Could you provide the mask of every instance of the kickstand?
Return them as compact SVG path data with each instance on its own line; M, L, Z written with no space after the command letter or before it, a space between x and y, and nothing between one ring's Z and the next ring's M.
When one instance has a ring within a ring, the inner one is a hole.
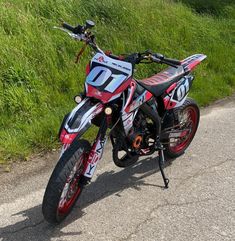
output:
M169 180L170 179L166 178L163 168L164 168L164 164L165 162L163 148L161 151L160 149L158 153L159 155L159 159L158 157L159 164L159 168L161 172L161 173L165 186L166 190L168 188Z

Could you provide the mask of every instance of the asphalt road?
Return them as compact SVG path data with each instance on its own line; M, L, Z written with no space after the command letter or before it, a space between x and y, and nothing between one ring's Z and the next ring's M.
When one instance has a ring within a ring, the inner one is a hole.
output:
M161 187L163 183L158 168L156 157L142 159L135 165L129 168L123 169L118 168L112 163L109 145L106 149L104 158L98 167L94 180L85 190L79 202L70 216L60 226L53 226L44 221L41 212L41 204L45 186L58 156L57 152L41 156L36 156L29 162L14 165L10 173L0 173L0 241L25 240L41 241L54 240L149 240L201 240L224 240L235 240L235 98L233 97L228 100L224 101L202 110L201 123L197 134L189 149L183 156L168 164L165 170L167 175L170 179L170 188L164 191Z

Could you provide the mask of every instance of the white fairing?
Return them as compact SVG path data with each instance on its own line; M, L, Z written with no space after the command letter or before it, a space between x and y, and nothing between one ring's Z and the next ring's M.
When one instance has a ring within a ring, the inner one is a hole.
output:
M76 114L80 108L84 106L89 100L87 97L86 99L85 99L73 109L68 118L65 125L65 129L70 133L74 133L78 132L88 124L88 123L91 124L91 120L98 114L103 110L103 105L100 103L98 103L88 109L85 113L81 113L82 115L81 119L79 119L79 126L78 126L75 128L71 129L71 128L69 125L69 120L73 119Z
M116 60L105 55L105 54L98 53L92 58L91 63L91 70L86 79L86 85L88 84L95 87L102 87L102 91L106 91L112 93L116 91L125 81L131 77L132 73L132 64L124 61Z
M124 129L127 136L129 132L133 125L133 122L136 115L138 111L138 109L129 113L127 113L124 111L123 110L122 118Z
M176 103L174 104L174 108L176 108L182 106L186 99L188 95L190 88L190 83L193 79L193 77L189 75L190 76L186 76L182 78L181 78L177 84L176 88L174 88L172 92L167 96L163 99L169 103Z
M128 74L130 77L132 73L132 64L124 61L118 60L116 60L105 55L100 53L98 53L92 58L91 63L96 63L101 64L108 67L112 68L124 73Z
M171 98L171 100L173 100L177 103L175 107L175 108L180 107L184 103L186 99L190 88L189 83L189 82L188 78L184 77L178 82L177 86L173 92Z

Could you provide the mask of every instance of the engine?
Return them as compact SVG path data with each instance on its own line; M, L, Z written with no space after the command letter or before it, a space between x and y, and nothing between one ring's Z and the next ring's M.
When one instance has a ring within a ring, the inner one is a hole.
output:
M139 111L136 116L134 121L132 129L131 128L130 133L128 136L128 140L132 148L136 151L139 151L137 150L148 148L150 143L149 142L152 136L153 139L153 135L150 133L154 133L153 126L154 128L152 121L146 117L142 111Z

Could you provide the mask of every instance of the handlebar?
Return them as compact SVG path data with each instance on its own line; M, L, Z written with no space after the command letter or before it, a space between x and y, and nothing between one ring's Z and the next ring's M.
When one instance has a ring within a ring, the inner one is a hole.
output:
M166 65L168 63L175 65L181 65L181 61L175 59L167 58L164 57L163 62L162 60L163 64L165 61Z
M85 25L78 25L74 27L69 24L65 22L62 23L62 28L59 29L66 31L71 37L72 37L78 40L80 40L85 42L91 46L95 51L103 53L103 52L96 44L94 40L95 40L95 36L91 34L92 33L86 30L93 28L95 25L93 21L89 20L87 20ZM153 53L149 50L144 51L146 52L140 53L134 53L121 58L125 61L129 62L133 64L145 63L149 63L153 62L166 64L176 68L180 65L182 65L180 61L175 59L167 58L161 54L157 53ZM120 56L116 56L111 54L108 55L112 58L116 59L120 59ZM150 60L147 62L143 62L143 60Z
M76 27L74 27L69 24L65 22L62 23L62 27L70 31L75 34L84 34L88 28L89 29L90 29L94 27L95 25L93 21L89 20L87 20L84 26L78 24Z
M181 65L181 62L178 60L164 57L164 55L157 53L153 53L149 50L146 51L142 53L137 53L131 54L127 56L126 56L124 60L130 62L134 64L144 63L151 63L153 62L166 64L176 68ZM147 59L147 62L146 61Z
M67 23L65 22L63 22L62 25L62 27L74 33L75 35L76 33L75 32L75 28Z
M87 20L84 26L78 24L76 27L74 27L69 24L65 22L62 23L61 27L55 27L53 28L59 29L66 32L68 34L73 38L76 40L82 41L89 45L97 52L103 53L103 51L99 48L95 42L95 36L89 31L86 30L93 28L95 25L95 23L93 21L89 20Z
M169 65L173 67L179 67L177 66L181 65L181 61L175 59L167 58L163 55L158 53L152 54L153 58L151 59L155 62L162 63Z

